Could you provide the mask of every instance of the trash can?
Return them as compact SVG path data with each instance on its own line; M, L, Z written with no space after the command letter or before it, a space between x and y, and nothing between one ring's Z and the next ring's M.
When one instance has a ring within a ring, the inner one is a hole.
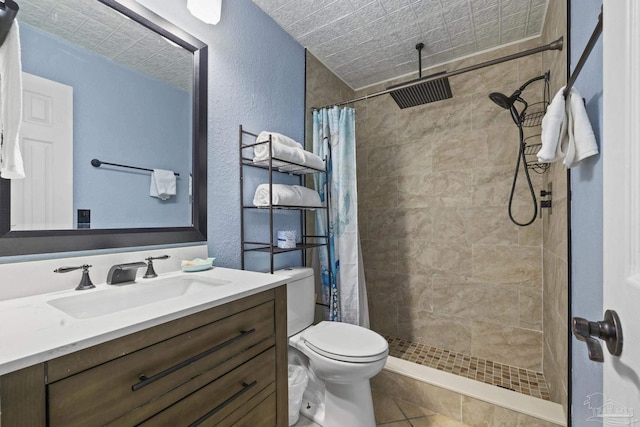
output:
M303 367L295 365L288 365L288 386L289 408L289 427L297 423L299 419L301 406L303 395L308 383L308 375Z

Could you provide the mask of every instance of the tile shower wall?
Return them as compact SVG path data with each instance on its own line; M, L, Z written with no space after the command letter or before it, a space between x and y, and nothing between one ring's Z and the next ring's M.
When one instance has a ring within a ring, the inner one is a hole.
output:
M401 110L390 96L379 96L356 105L359 214L372 329L380 333L522 368L541 371L543 362L542 303L542 223L538 219L530 227L518 227L509 221L507 207L518 147L518 132L508 113L491 102L487 95L495 91L510 94L525 81L543 73L542 55L535 55L451 78L453 99ZM540 40L532 40L447 65L446 69L457 69L540 45ZM516 190L514 209L517 220L526 223L533 209L522 174ZM523 95L528 101L540 100L543 84L537 83ZM542 176L532 173L537 194L542 187ZM381 90L383 85L357 91L356 96Z
M547 381L552 401L562 404L566 411L567 407L568 373L568 283L567 202L567 172L564 166L559 162L553 164L545 176L545 189L548 182L553 184L553 210L551 216L547 211L543 215L543 263L544 267L543 288L544 297L543 312L543 341L544 375ZM566 31L567 13L566 2L549 2L545 26L542 37L543 43L547 43L563 35L567 41ZM552 72L551 87L552 97L566 82L567 66L565 54L560 55L546 52L542 54L543 66Z

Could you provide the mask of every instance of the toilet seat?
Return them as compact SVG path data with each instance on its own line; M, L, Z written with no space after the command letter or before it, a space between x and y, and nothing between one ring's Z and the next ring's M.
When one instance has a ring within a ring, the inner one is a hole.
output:
M388 343L382 336L366 328L345 323L324 321L304 331L301 338L309 349L319 354L332 359L346 362L363 363L378 361L388 355Z

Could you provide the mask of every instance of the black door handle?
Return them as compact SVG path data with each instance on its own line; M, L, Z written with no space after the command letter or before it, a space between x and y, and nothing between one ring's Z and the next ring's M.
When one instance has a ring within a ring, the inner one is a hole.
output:
M582 318L572 317L572 330L577 339L584 341L587 345L589 358L594 361L600 362L604 362L603 352L600 343L596 338L604 340L607 346L609 353L615 356L620 356L622 351L623 339L620 320L616 312L612 310L606 310L604 316L604 321L592 322Z

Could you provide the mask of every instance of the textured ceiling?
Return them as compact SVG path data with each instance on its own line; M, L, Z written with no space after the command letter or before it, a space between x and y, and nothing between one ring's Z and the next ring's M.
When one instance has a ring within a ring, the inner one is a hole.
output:
M423 53L423 68L442 63L478 52L539 35L542 28L548 0L252 0L284 29L354 89L359 88L417 71L418 63L415 45L420 42L426 44Z
M190 92L192 87L193 69L193 58L190 52L170 42L163 37L95 0L21 0L19 4L20 8L17 18L20 23L24 22L69 42L93 51L127 67L171 84Z

